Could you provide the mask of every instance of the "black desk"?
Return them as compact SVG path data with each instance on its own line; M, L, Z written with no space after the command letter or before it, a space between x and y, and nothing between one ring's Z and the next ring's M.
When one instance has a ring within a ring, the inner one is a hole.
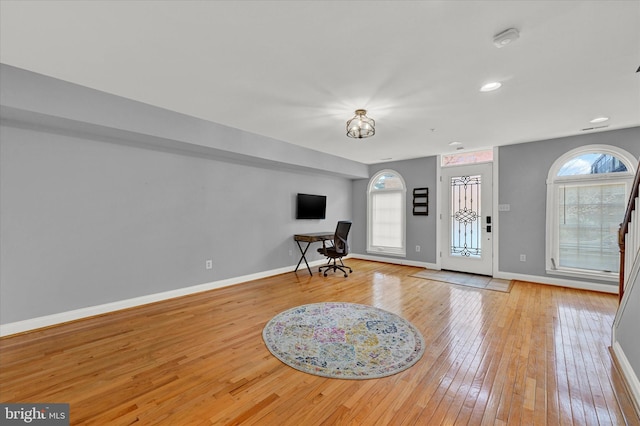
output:
M316 242L323 242L329 240L333 240L334 232L317 232L319 233L297 234L294 235L294 239L299 247L301 253L301 257L294 271L296 273L302 261L304 261L309 272L312 276L312 272L308 264L305 256L308 249L311 243ZM300 242L307 242L306 246L303 248Z

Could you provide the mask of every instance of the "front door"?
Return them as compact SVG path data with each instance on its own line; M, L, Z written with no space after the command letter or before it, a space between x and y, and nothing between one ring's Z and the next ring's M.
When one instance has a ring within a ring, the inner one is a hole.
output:
M492 229L493 225L492 200L493 191L492 186L492 162L442 168L442 190L441 251L441 269L493 276L493 270Z

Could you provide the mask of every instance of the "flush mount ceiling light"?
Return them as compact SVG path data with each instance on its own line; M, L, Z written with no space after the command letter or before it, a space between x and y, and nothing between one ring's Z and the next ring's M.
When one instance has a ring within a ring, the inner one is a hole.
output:
M461 145L462 143L458 141L453 141L448 144L450 146L454 146Z
M598 117L591 120L590 119L590 123L600 123L609 120L609 117Z
M485 84L480 88L481 93L482 92L488 92L493 91L498 89L503 85L499 82L490 82Z
M375 121L372 119L366 116L367 111L364 109L359 109L355 111L355 116L347 122L346 127L348 137L359 139L370 137L375 135Z

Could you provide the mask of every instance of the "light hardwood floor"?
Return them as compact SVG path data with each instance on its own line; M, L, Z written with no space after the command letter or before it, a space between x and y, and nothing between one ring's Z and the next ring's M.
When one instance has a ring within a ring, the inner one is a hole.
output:
M510 293L477 289L411 277L419 268L349 259L355 272L346 280L341 274L309 277L306 272L289 273L6 338L0 339L0 401L5 402L70 402L72 424L119 425L185 424L308 425L440 425L595 424L608 425L639 424L608 350L612 323L617 305L617 296L515 281ZM370 380L342 380L317 377L287 367L269 353L261 338L262 327L276 314L293 306L324 301L341 301L372 305L395 313L412 322L424 335L427 349L421 360L413 367L394 376Z

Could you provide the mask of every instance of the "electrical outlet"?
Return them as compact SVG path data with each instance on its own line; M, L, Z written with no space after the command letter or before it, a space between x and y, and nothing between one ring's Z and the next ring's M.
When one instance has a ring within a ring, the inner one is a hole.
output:
M416 245L415 250L416 252L420 252L421 248L421 247L420 245Z
M207 270L209 270L213 268L212 260L210 259L208 260L206 260L206 262L205 266Z
M520 254L520 261L522 262L526 262L526 255L524 254Z

